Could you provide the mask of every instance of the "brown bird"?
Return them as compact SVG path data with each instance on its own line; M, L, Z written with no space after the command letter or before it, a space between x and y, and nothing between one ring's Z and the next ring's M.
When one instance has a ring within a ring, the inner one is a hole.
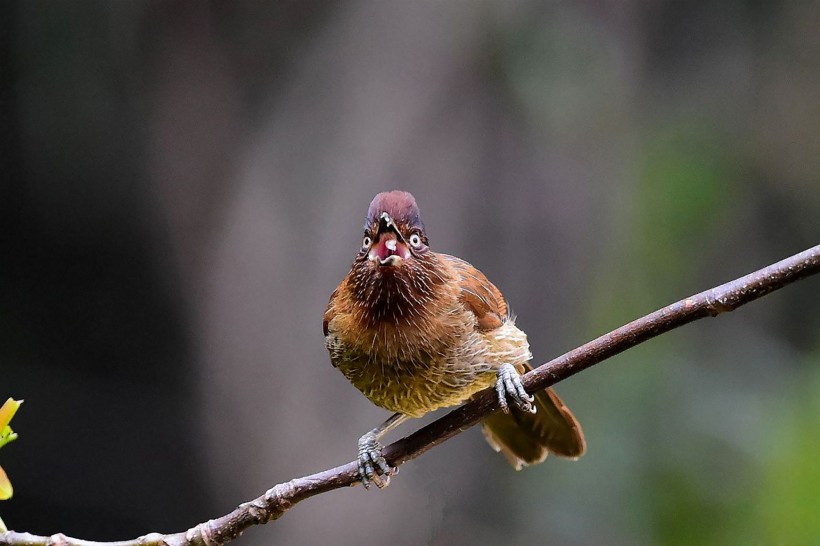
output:
M532 357L525 333L517 328L501 293L480 271L459 258L432 251L414 197L405 191L380 192L371 202L365 221L363 241L350 271L333 293L324 314L323 329L332 364L374 404L396 413L384 423L361 437L358 443L359 474L366 488L371 480L380 488L388 484L391 470L381 453L380 437L410 417L419 417L436 409L460 404L487 387L495 386L501 410L489 415L482 423L486 439L496 451L501 451L516 469L543 461L550 452L563 457L576 458L585 452L585 440L578 421L551 388L528 396L519 375L530 369L528 362Z

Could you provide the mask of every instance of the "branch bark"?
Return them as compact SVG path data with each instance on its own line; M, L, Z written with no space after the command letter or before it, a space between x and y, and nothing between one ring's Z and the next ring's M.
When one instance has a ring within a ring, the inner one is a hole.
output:
M524 376L523 383L530 393L546 388L583 370L645 341L695 320L728 312L798 280L820 272L820 244L753 273L674 303L606 334L531 371ZM238 537L247 528L277 519L298 502L322 493L358 483L356 461L276 485L254 500L241 504L229 514L200 524L184 532L169 534L152 533L132 540L113 542L96 542L72 538L61 534L41 536L11 531L0 533L0 546L211 546L220 545ZM383 453L392 466L398 466L421 455L433 447L474 425L497 407L497 399L492 388L476 398L410 435L386 447Z

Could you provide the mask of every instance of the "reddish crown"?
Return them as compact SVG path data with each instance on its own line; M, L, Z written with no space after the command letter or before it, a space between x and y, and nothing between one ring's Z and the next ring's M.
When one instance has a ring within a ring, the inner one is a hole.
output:
M376 195L371 202L368 211L364 228L368 230L373 224L378 222L379 216L386 211L397 224L408 227L412 227L424 230L416 200L411 193L403 191L392 191L390 192L383 192Z

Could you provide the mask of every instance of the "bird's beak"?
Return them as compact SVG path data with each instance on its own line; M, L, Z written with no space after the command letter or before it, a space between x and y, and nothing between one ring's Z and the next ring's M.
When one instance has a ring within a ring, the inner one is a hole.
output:
M386 212L382 212L379 218L379 223L376 237L368 253L368 259L375 262L381 266L398 266L402 260L408 258L411 254L408 245L390 215Z
M397 228L395 223L391 217L387 212L382 212L379 218L379 222L378 233L380 235L386 233L391 232L395 234L398 240L405 242L403 237Z

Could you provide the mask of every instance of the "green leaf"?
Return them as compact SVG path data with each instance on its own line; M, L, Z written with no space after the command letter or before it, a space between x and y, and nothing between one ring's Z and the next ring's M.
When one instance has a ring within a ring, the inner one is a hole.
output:
M0 433L0 447L2 447L6 444L16 439L17 439L18 435L12 431L10 427L6 425Z

